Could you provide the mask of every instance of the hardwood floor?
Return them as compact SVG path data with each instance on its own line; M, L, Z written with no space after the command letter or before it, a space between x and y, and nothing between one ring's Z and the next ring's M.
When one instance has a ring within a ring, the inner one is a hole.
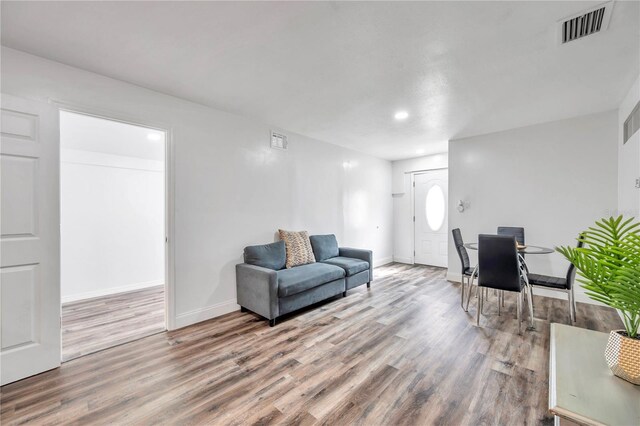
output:
M446 424L552 424L547 409L549 322L567 322L567 301L535 297L536 330L517 335L514 297L508 297L501 316L497 315L496 296L489 300L479 329L475 324L475 306L466 313L460 308L459 285L445 281L443 269L394 264L376 269L371 289L362 286L350 291L346 298L338 298L282 320L273 328L253 314L237 312L172 332L162 333L65 363L61 368L2 387L0 416L3 424L36 423L59 424L293 424L300 425L323 424L409 425ZM622 326L614 310L578 303L578 326L604 331Z
M62 360L66 361L118 345L136 340L165 330L164 307L164 286L156 286L145 289L62 304Z

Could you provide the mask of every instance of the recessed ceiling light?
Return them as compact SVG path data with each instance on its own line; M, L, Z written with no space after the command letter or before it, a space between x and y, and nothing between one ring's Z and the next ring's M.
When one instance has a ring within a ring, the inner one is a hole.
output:
M407 118L408 118L409 115L408 112L404 111L399 111L395 113L394 118L397 120L403 120Z

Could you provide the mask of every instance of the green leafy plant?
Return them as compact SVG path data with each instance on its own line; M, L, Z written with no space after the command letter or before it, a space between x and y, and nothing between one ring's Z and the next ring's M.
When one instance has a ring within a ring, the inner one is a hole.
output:
M638 332L640 325L640 222L635 222L634 218L624 219L622 215L616 218L612 217L596 221L594 226L583 232L578 239L584 243L582 247L559 246L555 249L574 265L579 276L576 280L581 283L589 297L621 311L627 336L633 338L640 338Z

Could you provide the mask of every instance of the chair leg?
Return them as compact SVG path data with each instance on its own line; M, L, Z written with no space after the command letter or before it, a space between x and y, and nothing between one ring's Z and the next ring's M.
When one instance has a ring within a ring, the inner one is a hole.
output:
M484 306L484 301L489 299L489 293L488 288L483 288L483 300L482 307L482 312L484 315L484 310L483 312Z
M571 293L572 304L573 308L573 321L576 322L577 320L577 308L575 295L573 285L570 291Z
M461 307L464 308L464 303L465 285L465 275L463 274L461 278Z
M347 291L345 291L342 293L343 297L346 297L347 295Z
M498 312L498 316L501 316L501 303L502 291L499 291L497 294L497 298Z
M530 321L530 329L534 329L535 328L534 321L533 298L532 285L528 285L528 302Z
M371 284L371 282L368 282L367 284L367 288L370 288Z
M501 300L502 306L503 307L505 306L505 302L504 299L505 293L503 289L502 294Z
M274 327L276 323L276 319L274 318L275 319L270 319L269 321L269 325L270 327Z
M517 293L517 313L518 331L519 336L521 333L521 321L522 301L522 292Z
M471 294L473 290L473 283L476 277L476 271L474 268L474 271L469 279L469 284L467 294L468 292L466 305L465 310L465 312L468 312L469 304L471 296ZM476 297L478 294L477 289L476 291Z
M569 306L569 324L571 325L573 322L573 306L571 294L569 290L567 290L566 293Z
M478 300L477 319L477 326L479 326L480 320L480 316L482 308L483 302L483 293L482 289L478 286Z
M573 287L572 289L567 291L569 306L570 320L570 324L571 324L576 321L575 300L574 292L573 291Z

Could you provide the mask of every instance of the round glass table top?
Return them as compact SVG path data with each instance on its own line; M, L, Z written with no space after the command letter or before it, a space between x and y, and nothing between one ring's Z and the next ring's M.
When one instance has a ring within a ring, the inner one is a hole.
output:
M523 248L519 248L517 252L524 254L549 254L554 252L554 250L550 248L530 245L527 245ZM478 243L465 243L464 247L471 250L478 250Z

